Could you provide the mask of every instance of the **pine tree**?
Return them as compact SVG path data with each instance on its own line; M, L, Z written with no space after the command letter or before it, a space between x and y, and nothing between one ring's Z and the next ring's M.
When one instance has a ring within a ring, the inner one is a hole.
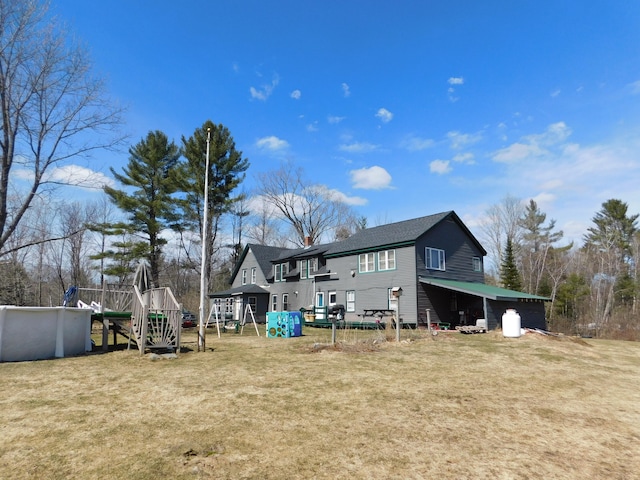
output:
M213 255L219 222L223 214L228 213L235 203L243 199L242 195L233 196L233 192L245 178L245 173L249 166L248 159L242 157L242 152L236 149L235 142L228 129L222 124L215 125L211 120L208 120L188 138L182 137L183 150L186 162L181 165L179 180L180 189L187 194L178 203L182 211L180 222L176 222L172 227L178 231L198 231L202 239L202 228L207 139L210 133L209 150L207 242L206 248L205 271L206 278L211 282L211 259Z
M127 167L123 168L123 174L116 173L112 167L111 171L116 180L125 186L134 188L132 193L106 186L104 190L114 204L126 214L128 219L127 231L145 237L145 242L138 242L132 248L144 247L143 257L149 261L151 280L154 286L159 286L159 273L162 249L167 240L160 237L161 231L176 222L175 201L172 196L177 190L176 169L180 156L180 149L160 131L148 132L148 136L129 150L130 156Z
M521 277L516 264L515 259L513 243L509 237L507 239L504 256L501 264L500 279L503 287L507 289L519 291L522 289Z

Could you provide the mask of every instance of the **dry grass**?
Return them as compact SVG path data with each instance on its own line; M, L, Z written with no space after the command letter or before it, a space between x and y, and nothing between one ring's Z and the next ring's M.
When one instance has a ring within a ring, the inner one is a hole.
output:
M640 459L640 344L597 340L575 340L532 335L508 340L495 333L481 335L441 334L433 338L403 332L403 342L387 341L385 332L340 331L338 346L328 347L330 331L306 328L303 337L288 339L257 338L252 328L241 335L225 333L220 340L211 331L207 337L208 352L195 353L195 334L183 335L188 350L177 359L152 361L133 350L47 361L0 364L0 478L95 479L223 478L290 479L300 478L379 479L515 479L638 478Z

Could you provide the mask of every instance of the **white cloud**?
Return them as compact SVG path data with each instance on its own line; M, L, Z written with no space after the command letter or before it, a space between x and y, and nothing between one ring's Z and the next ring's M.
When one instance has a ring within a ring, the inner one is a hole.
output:
M309 132L314 132L318 131L317 122L312 122L314 123L309 124L306 126L306 130Z
M254 87L250 87L250 94L253 99L257 99L262 101L266 101L273 91L279 82L279 75L274 75L271 83L262 85L259 90Z
M351 94L349 85L346 83L342 83L341 85L343 92L343 94L345 98L350 96Z
M520 161L527 158L540 156L546 152L537 145L518 143L514 143L514 144L499 150L493 155L493 160L497 162L506 163L511 163Z
M299 100L301 97L301 92L299 89L295 89L297 90L292 91L290 95L292 99Z
M279 138L275 136L268 136L259 139L255 142L257 147L265 150L276 151L281 151L287 149L289 146L288 142Z
M474 164L475 162L475 158L474 154L470 153L461 153L463 154L458 154L454 156L452 160L455 162L459 163L470 164Z
M430 170L432 173L443 174L449 173L451 171L450 162L447 160L435 160L430 163Z
M463 85L464 83L464 78L462 77L451 77L448 79L448 83L451 85Z
M428 139L422 138L416 136L410 135L401 141L400 146L410 151L421 151L433 147L435 143L432 139Z
M376 190L390 188L390 184L392 180L391 176L384 167L376 166L371 166L373 167L358 169L350 171L351 179L354 188Z
M84 167L77 165L66 165L50 169L45 174L42 179L42 183L53 183L61 185L83 188L84 189L101 189L105 186L115 186L114 180L100 172ZM33 179L33 171L26 169L16 169L12 171L12 178L19 180L26 180L31 182Z
M335 189L331 189L324 185L316 185L312 187L316 191L320 192L325 197L337 202L343 203L347 205L354 206L362 206L367 204L368 200L364 198L356 196L349 196L344 193L339 191Z
M550 96L554 98L559 96L561 92L561 90L559 89L555 89L557 90L552 91L550 95Z
M342 122L346 117L342 116L333 116L331 115L327 117L327 120L329 124L338 124Z
M638 80L627 85L630 88L631 92L633 95L637 95L640 94L640 80Z
M366 153L374 151L378 149L378 145L373 144L366 142L355 142L353 143L340 145L339 149L346 152L353 153Z
M516 142L506 147L495 152L492 158L495 162L508 163L518 162L528 158L541 157L550 153L548 149L559 145L567 139L571 133L570 128L563 122L558 122L548 126L546 130L540 134L534 134L523 137L520 142Z
M393 118L394 114L385 108L380 108L377 112L375 116L380 119L383 123L389 123Z
M478 142L482 139L482 134L478 133L472 134L464 134L457 131L451 131L446 134L451 143L450 147L455 150L458 150L469 146Z

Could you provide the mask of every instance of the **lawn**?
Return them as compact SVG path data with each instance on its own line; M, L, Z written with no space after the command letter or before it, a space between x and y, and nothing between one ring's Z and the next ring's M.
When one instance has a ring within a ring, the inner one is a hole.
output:
M628 479L640 477L640 343L559 338L531 334L518 338L504 338L497 332L477 335L441 334L435 337L404 331L402 343L383 332L340 330L337 347L330 347L330 331L305 327L302 338L268 339L247 327L243 335L224 333L220 339L209 329L206 352L196 352L195 328L183 334L183 351L176 359L151 359L150 355L140 356L136 349L62 359L0 364L0 478L7 479L194 479L198 478L267 479L485 479Z

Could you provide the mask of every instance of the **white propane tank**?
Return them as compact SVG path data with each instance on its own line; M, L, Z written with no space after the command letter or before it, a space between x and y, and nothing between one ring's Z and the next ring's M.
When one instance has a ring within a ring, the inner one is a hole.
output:
M507 309L502 318L502 329L504 337L514 337L516 338L521 336L521 318L515 309Z

